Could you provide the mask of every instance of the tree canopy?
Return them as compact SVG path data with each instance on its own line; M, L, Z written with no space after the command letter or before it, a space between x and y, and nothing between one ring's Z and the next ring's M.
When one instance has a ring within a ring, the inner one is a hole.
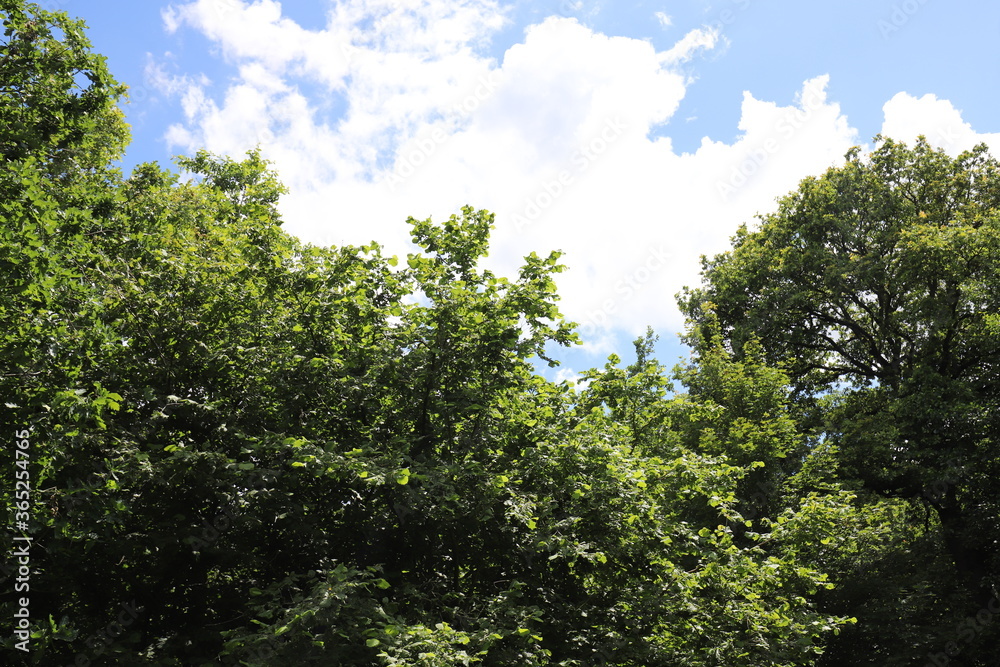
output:
M886 141L866 160L852 152L846 165L803 183L756 231L741 230L732 252L705 262L705 285L684 295L692 357L670 372L653 357L654 333L636 339L630 363L615 355L576 384L547 380L535 364L559 364L547 350L580 342L558 307L559 252L527 255L515 276L500 276L482 268L494 216L467 206L445 221L407 220L417 252L387 257L378 244L317 248L284 232L277 203L285 188L257 150L237 159L202 152L177 159L178 171L144 163L125 176L114 166L128 139L118 104L125 93L87 43L82 23L30 3L0 0L0 153L0 426L30 443L30 457L1 468L5 503L31 516L25 529L4 531L3 547L12 554L15 536L31 536L29 589L14 592L14 568L3 567L3 609L30 605L30 642L4 634L5 661L25 664L554 666L903 665L941 654L952 664L995 665L995 629L980 622L971 636L952 637L954 627L996 593L995 433L997 188L995 163L981 148L954 160L920 143L914 149ZM14 479L30 478L30 501L16 494Z
M822 437L825 445L835 451L836 479L875 498L902 500L927 512L939 548L944 551L949 578L929 582L936 608L948 614L975 614L997 602L1000 507L993 491L998 469L997 416L1000 368L1000 169L983 144L954 158L920 140L912 147L877 137L878 147L868 157L853 149L844 165L805 181L752 231L744 226L734 239L733 250L704 262L705 286L682 294L681 306L699 326L720 329L727 346L738 355L746 340L760 341L766 362L785 367L803 414L800 425ZM966 642L984 647L999 645L994 627Z

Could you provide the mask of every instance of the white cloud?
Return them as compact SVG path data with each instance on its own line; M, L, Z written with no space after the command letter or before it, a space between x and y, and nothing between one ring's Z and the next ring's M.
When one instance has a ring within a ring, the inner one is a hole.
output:
M186 121L171 128L167 139L190 151L200 147L237 156L259 142L293 192L281 202L287 229L312 243L359 244L375 239L396 255L410 251L405 217L443 219L467 203L497 213L489 266L511 276L526 253L561 249L570 270L557 276L564 315L583 324L589 351L613 351L617 332L640 335L648 324L668 336L683 327L673 296L684 286L698 283L698 256L724 251L738 225L774 208L774 199L794 189L800 179L838 162L858 138L835 101L828 100L826 75L807 80L792 106L780 106L744 93L738 137L729 143L705 138L694 153L677 153L668 136L651 137L651 128L669 126L690 82L677 66L718 45L718 32L695 29L662 53L646 41L597 33L572 19L552 17L526 30L523 40L508 49L499 63L479 51L505 22L504 11L488 0L350 0L336 3L324 31L307 31L281 15L279 3L263 0L251 5L237 0L197 0L164 13L168 29L194 28L211 38L238 73L219 100L208 97L204 80L163 78L161 88L181 98ZM917 106L928 116L950 117L946 101L895 97L886 107L887 135ZM346 111L330 116L324 107L340 103Z
M664 12L659 11L655 12L655 16L660 24L664 29L669 28L672 24L672 18Z
M574 385L581 390L589 385L589 381L583 380L579 373L570 368L561 368L554 372L554 381L558 383L566 381Z
M660 62L667 65L671 65L688 61L700 50L710 50L714 48L720 37L718 29L713 27L706 29L696 29L689 32L674 46L669 50L660 55Z
M273 70L281 71L290 67L319 78L334 87L341 86L348 71L348 56L352 35L342 26L333 25L324 31L308 31L281 15L281 3L273 0L259 0L249 3L238 0L198 0L178 6L170 5L162 13L165 27L171 34L186 25L197 29L216 44L227 61L237 63L249 58Z
M203 74L196 77L184 75L172 75L166 72L164 66L153 59L151 54L147 54L148 60L143 73L147 83L169 96L183 95L190 87L206 87L212 82Z
M1000 134L979 134L974 131L969 123L963 120L961 111L955 108L950 101L938 98L930 93L918 98L903 92L899 92L883 106L884 118L882 135L912 144L919 135L924 135L932 145L942 148L951 155L955 155L981 142L988 143L994 156L1000 152Z

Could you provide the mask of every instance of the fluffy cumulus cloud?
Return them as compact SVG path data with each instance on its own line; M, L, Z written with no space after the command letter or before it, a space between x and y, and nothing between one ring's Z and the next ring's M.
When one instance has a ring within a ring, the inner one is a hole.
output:
M955 155L980 143L986 143L994 155L1000 154L1000 134L980 134L975 132L969 123L963 120L960 110L956 109L950 101L938 98L930 93L918 98L905 92L899 92L883 106L884 120L881 134L910 143L922 134L932 145L942 148L951 155Z
M506 22L505 9L491 0L344 0L331 4L324 30L306 30L284 16L274 0L197 0L164 11L167 30L195 29L209 38L237 75L220 92L196 75L173 77L153 63L149 77L182 102L185 120L168 131L168 140L185 151L200 147L237 156L258 142L292 190L281 205L287 228L307 241L336 244L378 241L396 255L409 251L406 216L444 218L466 204L496 212L490 267L511 275L527 252L560 249L570 270L558 277L564 314L581 323L593 352L609 350L614 333L638 334L648 325L667 333L682 328L673 295L697 281L698 256L724 250L737 225L773 208L775 198L793 189L801 178L835 164L858 139L836 102L827 98L825 75L804 82L793 105L782 106L744 94L738 136L728 143L705 138L695 152L675 151L668 131L690 81L678 66L717 46L719 35L712 29L693 30L662 52L646 41L597 33L571 18L551 17L534 25L496 61L484 49ZM924 117L949 115L940 101L897 97L886 106L887 134L911 131L902 121L916 104Z

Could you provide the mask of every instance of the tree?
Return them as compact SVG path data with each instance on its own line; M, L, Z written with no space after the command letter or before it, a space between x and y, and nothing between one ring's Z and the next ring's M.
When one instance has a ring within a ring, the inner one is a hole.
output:
M4 199L0 204L0 355L4 429L31 435L31 639L33 664L118 662L131 664L558 665L811 665L847 616L817 610L815 597L832 584L802 557L805 528L842 510L827 498L788 506L742 506L736 493L749 470L772 465L802 440L791 428L783 377L756 362L742 365L720 348L695 360L682 376L692 395L672 397L649 336L636 342L636 362L622 369L617 358L587 374L587 389L547 381L531 365L551 344L570 345L578 339L557 308L558 253L529 254L513 279L478 268L488 249L492 214L467 207L444 222L408 220L418 251L401 260L383 256L379 245L320 249L284 233L276 204L284 189L257 151L240 161L203 152L177 161L191 179L146 163L125 179L113 167L125 130L114 104L122 91L87 48L80 24L32 5L5 1L4 86L0 145L9 159L0 173ZM8 466L0 493L9 505L14 497ZM5 585L0 597L9 608L13 590Z
M802 414L799 424L836 449L836 476L874 498L899 499L933 512L936 538L951 560L954 576L935 579L937 604L949 610L944 618L975 614L997 600L1000 505L991 491L999 466L996 418L1000 378L1000 170L983 145L952 159L921 138L913 148L879 137L877 150L863 158L857 148L848 153L846 164L803 181L797 191L780 200L777 211L762 217L757 230L739 229L731 251L703 261L704 287L685 291L679 298L682 309L703 328L718 320L726 346L740 356L746 341L759 340L767 361L787 368ZM963 653L949 664L993 665L997 635L994 627L962 640ZM910 649L924 651L942 646L949 629Z
M79 297L85 291L81 278L89 262L87 236L108 233L100 219L115 207L117 172L110 163L121 156L129 134L117 104L125 90L107 72L103 58L91 52L80 21L73 21L64 14L44 11L37 5L6 0L0 3L0 16L4 29L0 52L0 154L3 163L0 172L0 265L4 270L4 280L0 286L0 325L7 334L0 369L0 386L11 395L27 390L12 382L35 384L54 369L42 367L63 322L47 321L48 313L81 305ZM63 380L48 376L45 381L57 384Z
M128 131L117 103L126 89L108 73L103 57L93 53L84 32L85 24L62 13L42 10L37 4L3 0L0 4L4 33L0 48L0 125L5 129L0 144L0 154L7 164L29 159L47 165L47 175L67 177L85 170L100 169L121 155L128 140Z
M271 203L279 190L254 154L241 163L201 155L185 164L202 170L203 179L184 184L146 167L124 185L143 189L119 220L125 244L94 237L93 295L108 295L91 310L87 354L57 353L57 363L71 365L75 385L40 388L23 417L37 437L44 511L33 536L46 547L33 581L34 609L51 613L51 626L36 631L44 660L139 655L157 664L334 660L340 664L671 664L709 665L753 656L760 665L802 665L843 620L817 614L807 599L827 584L822 575L750 544L737 545L727 524L741 522L729 499L743 472L721 459L686 451L663 420L666 383L646 343L636 345L640 360L623 374L610 364L581 396L536 376L526 360L552 339L573 340L554 305L555 257L529 256L516 282L475 268L485 249L490 216L469 209L441 225L412 220L414 239L428 249L397 269L376 247L328 249L300 246L279 231ZM138 611L126 634L112 639L102 634L125 604ZM628 402L630 410L607 413L610 402Z

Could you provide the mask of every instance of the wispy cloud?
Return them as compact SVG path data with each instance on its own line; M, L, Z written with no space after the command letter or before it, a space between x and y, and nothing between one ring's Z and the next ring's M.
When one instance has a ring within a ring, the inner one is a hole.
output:
M661 54L659 58L660 62L666 65L673 65L691 60L700 50L710 50L714 48L719 39L719 31L715 28L706 28L704 29L696 29L689 32L674 46L669 50Z

